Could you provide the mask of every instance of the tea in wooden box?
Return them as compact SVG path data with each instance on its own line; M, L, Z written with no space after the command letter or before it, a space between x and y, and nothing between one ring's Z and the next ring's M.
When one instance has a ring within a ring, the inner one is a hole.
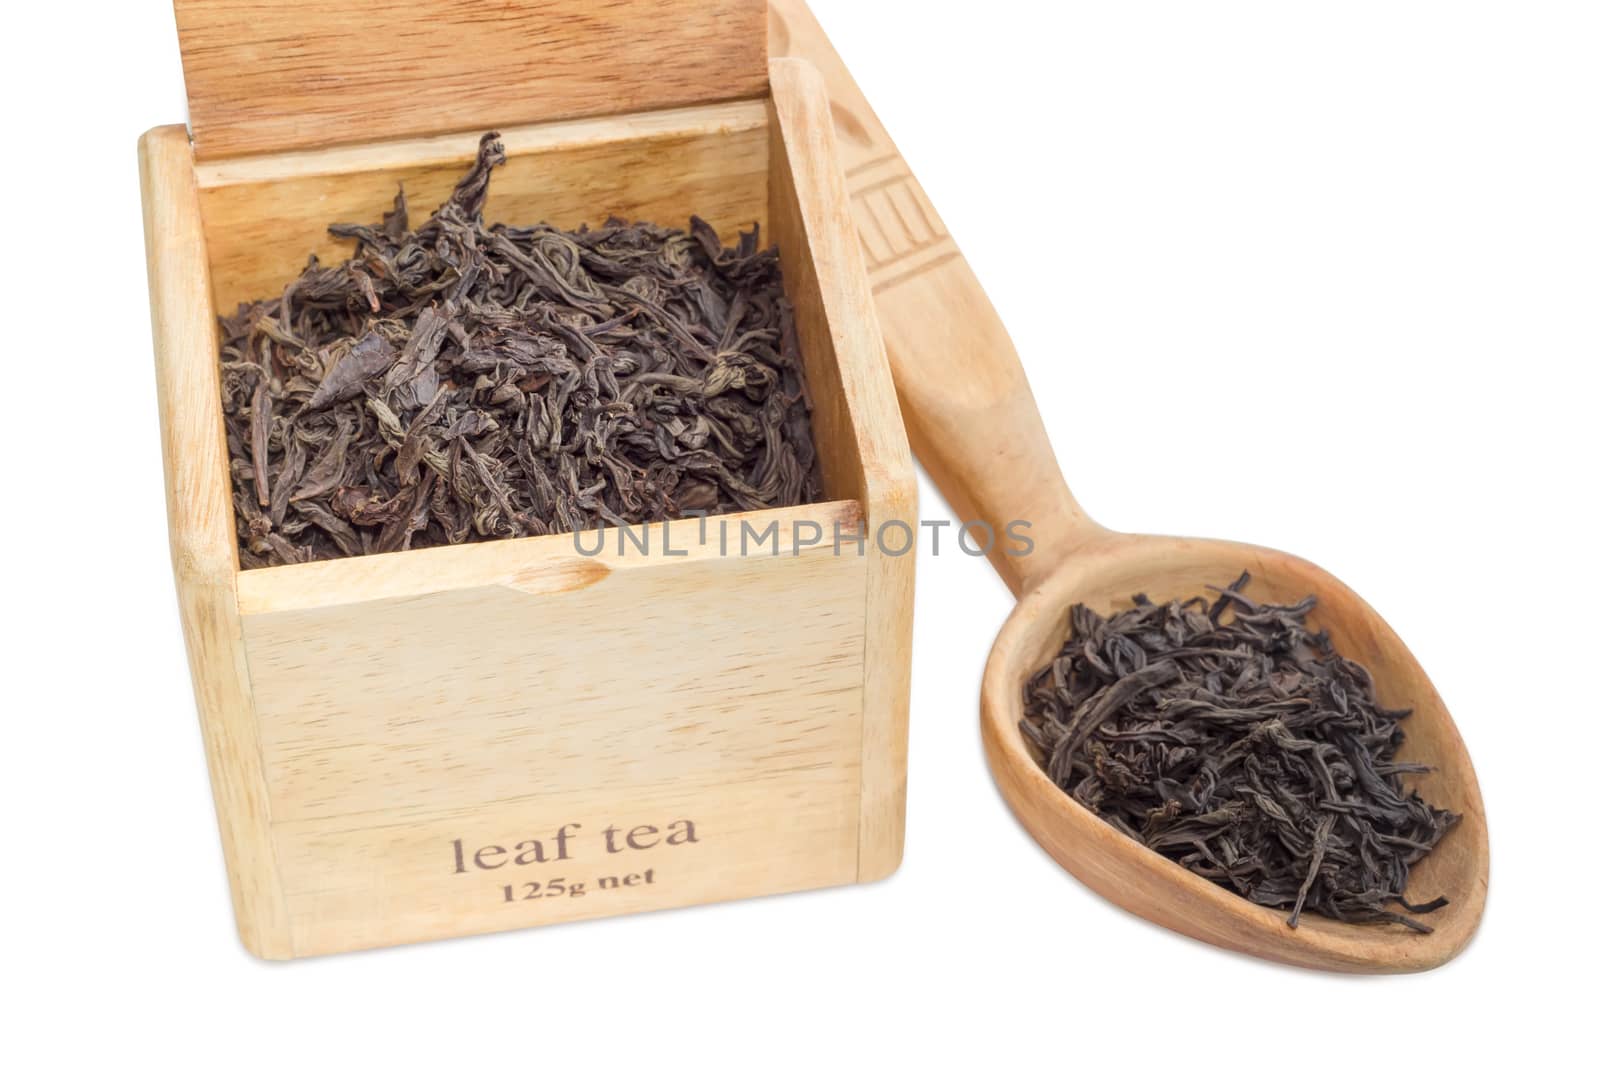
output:
M915 484L838 165L826 94L810 67L767 59L764 2L426 0L376 17L354 0L249 6L217 0L176 0L192 124L152 129L139 145L174 572L239 928L252 953L287 958L876 879L897 866L902 844ZM796 507L636 526L609 540L554 534L241 570L220 390L218 314L280 292L313 254L335 263L351 249L326 231L330 221L377 222L401 185L418 212L443 202L489 128L501 130L507 161L495 173L484 215L509 224L599 225L612 216L682 227L696 213L726 236L754 224L778 247L805 370L823 499Z

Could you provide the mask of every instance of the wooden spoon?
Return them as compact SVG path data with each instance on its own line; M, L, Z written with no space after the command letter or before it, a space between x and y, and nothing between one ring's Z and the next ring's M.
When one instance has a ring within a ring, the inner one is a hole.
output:
M803 0L771 0L771 52L805 57L821 70L827 83L855 216L912 448L959 517L1001 530L1013 519L1028 519L1036 548L1024 557L992 553L990 559L1019 600L990 653L981 689L982 736L992 774L1018 820L1057 862L1107 899L1145 918L1212 944L1289 964L1352 972L1401 972L1434 968L1462 950L1479 923L1487 893L1488 845L1483 806L1471 760L1442 701L1409 650L1377 613L1337 579L1304 560L1271 549L1215 541L1117 534L1097 525L1079 508L1063 479L1013 345L968 265ZM1418 786L1431 803L1459 812L1463 819L1411 873L1411 899L1447 896L1451 904L1427 918L1436 929L1426 936L1392 926L1354 925L1308 915L1292 930L1281 912L1250 903L1130 840L1061 792L1044 774L1019 730L1024 682L1051 658L1065 638L1069 606L1080 601L1103 613L1127 607L1136 592L1160 600L1186 597L1250 571L1252 599L1292 603L1310 592L1320 599L1310 622L1330 631L1340 652L1370 667L1383 705L1414 708L1401 758L1436 768Z

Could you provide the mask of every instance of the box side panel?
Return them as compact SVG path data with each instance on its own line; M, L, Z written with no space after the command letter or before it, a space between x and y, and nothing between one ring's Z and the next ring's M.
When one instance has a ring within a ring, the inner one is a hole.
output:
M715 225L725 239L766 220L768 146L766 105L758 101L503 130L508 162L494 172L486 212L487 221L523 226L543 221L566 228L603 223L609 215L684 228L695 213ZM414 227L448 197L476 154L478 134L361 147L223 162L200 167L201 200L218 307L231 311L240 302L277 296L314 253L327 265L347 259L355 245L328 235L330 222L379 223L403 185Z
M773 154L770 205L815 401L814 421L829 492L862 501L868 525L863 713L860 880L885 877L900 865L904 836L912 615L917 507L915 478L845 187L825 91L817 72L801 61L781 60L772 64Z
M648 565L607 566L604 553L566 586L511 580L383 600L278 610L245 616L245 639L260 721L273 818L296 954L306 955L851 882L857 869L865 561L827 545L792 555L786 542L780 555L697 552L685 560L655 556Z
M205 250L192 157L184 127L172 126L149 131L139 145L159 409L172 557L180 610L238 928L245 945L255 954L278 959L290 955L288 924L270 836L270 818L234 583L237 567L218 389L216 326L209 297Z

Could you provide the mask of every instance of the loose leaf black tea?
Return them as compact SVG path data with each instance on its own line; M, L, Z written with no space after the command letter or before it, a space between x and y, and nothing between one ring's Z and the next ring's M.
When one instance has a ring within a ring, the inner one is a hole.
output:
M413 233L402 189L380 226L337 224L329 232L357 243L350 260L331 268L312 261L278 298L247 305L222 321L222 388L241 560L245 568L644 522L814 502L820 490L798 342L776 250L760 250L758 229L726 248L710 225L694 217L688 232L614 220L596 229L514 228L482 221L491 171L506 160L496 133L483 137L475 163L439 210Z
M1292 606L1260 605L1242 594L1250 575L1244 574L1211 603L1202 598L1158 604L1140 595L1131 609L1105 618L1079 603L1071 609L1072 634L1056 658L1026 685L1023 728L1051 779L1071 797L1130 837L1195 873L1260 905L1287 909L1291 928L1305 909L1343 921L1398 924L1426 934L1431 928L1410 916L1445 906L1445 898L1413 905L1405 897L1409 869L1438 843L1459 816L1431 806L1403 786L1401 776L1429 769L1396 761L1405 713L1379 707L1368 670L1336 653L1326 632L1311 632L1304 622L1317 603L1312 596Z

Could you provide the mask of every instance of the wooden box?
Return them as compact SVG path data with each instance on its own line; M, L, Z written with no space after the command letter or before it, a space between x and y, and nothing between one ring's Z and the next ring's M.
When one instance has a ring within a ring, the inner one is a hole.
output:
M899 551L915 522L915 481L849 212L823 86L808 66L766 59L766 4L739 0L431 0L374 11L357 0L251 5L223 0L176 0L193 128L159 127L142 138L140 156L173 565L239 930L252 953L287 958L876 879L896 868L902 847L913 554ZM493 179L488 219L574 226L613 214L681 226L697 212L727 235L756 221L779 247L806 362L826 503L749 515L758 532L777 519L778 544L723 548L692 519L633 530L656 550L586 557L568 534L240 572L217 379L217 311L280 291L313 250L332 262L348 253L324 232L328 222L377 220L401 181L419 213L442 201L488 128L502 129L509 159ZM838 546L831 531L860 524L895 532Z

